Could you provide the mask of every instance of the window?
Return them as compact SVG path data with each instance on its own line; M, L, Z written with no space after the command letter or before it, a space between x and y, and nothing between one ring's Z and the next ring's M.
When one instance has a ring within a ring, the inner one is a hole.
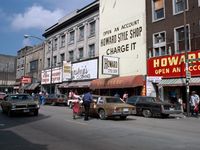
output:
M79 48L79 54L78 58L81 59L83 58L83 48Z
M48 51L51 51L52 48L51 47L52 43L51 45L51 41L49 41L48 44Z
M79 28L79 41L80 41L84 39L84 26L83 26Z
M74 59L74 51L69 51L69 59L72 63Z
M71 31L69 34L69 44L75 43L74 42L74 40L75 36L74 38L75 34L75 31Z
M30 72L33 72L38 70L38 60L33 60L35 61L30 62Z
M95 21L94 21L90 23L89 26L89 36L94 36L95 34Z
M57 50L58 42L57 44L58 41L56 37L54 40L54 50Z
M164 32L161 32L153 34L153 50L151 51L149 51L149 57L158 56L163 56L168 54L167 50L166 49L166 32L162 31Z
M154 21L159 20L163 18L164 18L164 0L153 0L152 2L152 6L153 12L152 10L153 14L153 19Z
M187 11L188 5L187 1L188 2L187 0L173 0L174 4L173 7L174 5L173 10L174 8L173 12L174 10L174 14L176 14L180 13L184 11L184 2L185 4L185 8Z
M62 35L61 38L61 47L64 47L65 45L65 35Z
M51 66L50 58L47 58L47 67L50 68Z
M89 45L89 58L95 57L95 45L93 44L91 45Z
M176 53L180 53L185 52L185 40L184 27L178 27L180 28L176 28L175 31L175 39L174 37L175 41L175 47ZM189 34L188 30L189 30L187 25L186 27L186 31L187 45L187 50L189 50L189 36L188 32Z
M53 59L53 66L55 67L57 63L57 56L54 56Z
M62 64L65 59L65 54L63 53L61 54L60 55L60 60Z

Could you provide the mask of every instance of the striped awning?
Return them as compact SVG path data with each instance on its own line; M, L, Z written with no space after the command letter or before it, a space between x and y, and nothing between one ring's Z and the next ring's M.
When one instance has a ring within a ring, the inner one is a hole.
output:
M176 78L172 79L162 79L160 83L159 82L158 86L185 86L186 84L185 78ZM189 82L189 85L196 86L200 86L200 77L192 77Z

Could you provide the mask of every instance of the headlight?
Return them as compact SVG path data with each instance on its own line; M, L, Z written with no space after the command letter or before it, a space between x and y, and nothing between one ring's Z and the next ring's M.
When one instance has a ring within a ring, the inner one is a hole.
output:
M16 105L12 105L12 109L15 109L16 107Z

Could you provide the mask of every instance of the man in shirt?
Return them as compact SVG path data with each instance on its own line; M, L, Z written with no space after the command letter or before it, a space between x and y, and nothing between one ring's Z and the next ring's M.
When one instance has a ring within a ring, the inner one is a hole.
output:
M198 117L199 111L198 109L199 105L199 101L200 101L199 97L194 90L193 92L192 90L191 98L190 96L190 101L191 115L194 116Z
M93 98L92 97L91 93L90 92L89 90L88 92L84 94L83 99L83 103L85 110L85 115L84 120L87 121L89 116L90 106L91 103Z

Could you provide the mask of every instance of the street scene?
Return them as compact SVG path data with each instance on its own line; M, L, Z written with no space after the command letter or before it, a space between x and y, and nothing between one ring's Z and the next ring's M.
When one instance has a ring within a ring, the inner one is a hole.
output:
M116 150L120 149L141 150L145 149L156 150L200 150L200 114L200 14L200 0L86 0L37 0L27 1L7 0L1 2L0 9L0 92L0 146L2 150L64 150L68 149L79 150L102 150L107 149Z
M146 118L138 116L130 116L125 120L115 119L101 120L97 118L91 118L86 122L83 117L77 118L75 121L72 117L72 109L64 106L50 106L46 105L41 107L38 117L35 117L27 115L17 115L11 118L8 117L4 114L0 113L0 141L1 149L6 150L12 150L16 149L25 150L25 149L32 150L36 149L41 150L62 150L66 149L83 150L91 150L95 149L99 150L106 149L114 149L119 150L125 148L129 150L135 149L140 150L146 149L155 150L165 149L178 150L187 150L191 149L195 150L199 150L199 136L200 132L199 127L200 120L195 118L185 118L181 115L176 115L166 119L154 118Z

